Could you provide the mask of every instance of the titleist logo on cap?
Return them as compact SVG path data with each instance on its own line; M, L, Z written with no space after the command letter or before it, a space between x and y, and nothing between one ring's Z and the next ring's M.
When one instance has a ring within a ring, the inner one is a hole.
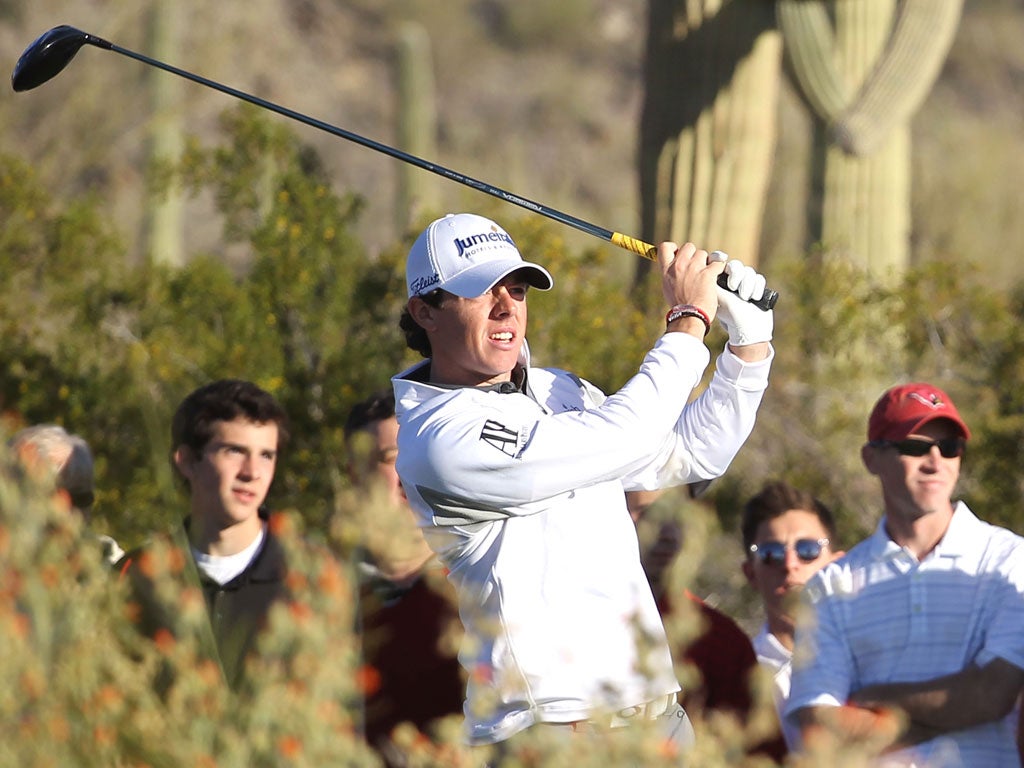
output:
M423 276L415 279L408 288L413 295L417 295L428 291L431 287L440 283L440 276L435 272L428 276Z

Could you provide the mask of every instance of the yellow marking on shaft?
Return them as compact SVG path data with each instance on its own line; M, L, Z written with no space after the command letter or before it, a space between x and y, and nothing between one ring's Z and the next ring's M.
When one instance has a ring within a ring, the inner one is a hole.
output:
M655 246L635 238L615 232L611 236L610 240L613 244L638 255L653 261L657 261L657 251Z

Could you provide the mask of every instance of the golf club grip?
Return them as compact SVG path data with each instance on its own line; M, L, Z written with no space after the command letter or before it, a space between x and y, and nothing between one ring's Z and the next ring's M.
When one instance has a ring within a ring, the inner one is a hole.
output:
M655 246L638 239L619 233L613 232L609 238L612 243L622 248L652 261L657 261L657 250ZM764 311L773 309L778 299L778 292L766 286L761 299L748 301ZM728 291L727 277L724 273L718 276L717 284Z

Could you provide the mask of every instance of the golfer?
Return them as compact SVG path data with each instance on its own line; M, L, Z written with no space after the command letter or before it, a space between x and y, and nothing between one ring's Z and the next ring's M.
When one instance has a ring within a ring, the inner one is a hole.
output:
M675 700L679 687L664 630L641 564L636 530L626 508L625 490L651 490L721 476L750 432L768 379L774 318L743 299L760 299L766 281L751 268L686 244L662 243L657 250L668 313L666 330L632 379L610 397L568 371L531 367L526 342L528 289L550 290L554 281L544 267L524 261L511 237L495 222L466 212L435 220L417 239L407 257L408 302L400 322L410 347L429 359L394 377L399 425L397 467L403 487L430 544L448 568L466 633L460 656L468 678L464 715L470 745L497 744L530 727L550 727L575 732L624 726L642 720L659 720L659 731L684 745L693 739L689 721ZM708 388L691 404L691 396L711 358L703 339L716 314L730 336ZM594 327L590 317L579 317L581 344ZM716 277L725 270L733 293L716 287Z

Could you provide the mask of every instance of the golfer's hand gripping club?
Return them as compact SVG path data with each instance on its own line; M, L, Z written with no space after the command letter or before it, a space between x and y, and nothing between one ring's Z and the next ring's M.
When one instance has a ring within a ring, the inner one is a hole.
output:
M647 242L616 232L605 238L617 246L653 261L657 261L657 248ZM764 285L762 290L748 290L741 298L765 312L772 310L778 299L778 292ZM728 272L723 272L717 279L718 286L735 294L738 285L730 286ZM728 257L722 251L714 251L710 256L720 261L727 261Z
M709 262L725 262L725 270L719 277L719 301L717 318L728 333L730 345L734 347L748 346L772 340L774 320L772 311L762 311L749 301L755 296L763 296L765 291L765 278L754 269L720 251L713 251L708 258Z

